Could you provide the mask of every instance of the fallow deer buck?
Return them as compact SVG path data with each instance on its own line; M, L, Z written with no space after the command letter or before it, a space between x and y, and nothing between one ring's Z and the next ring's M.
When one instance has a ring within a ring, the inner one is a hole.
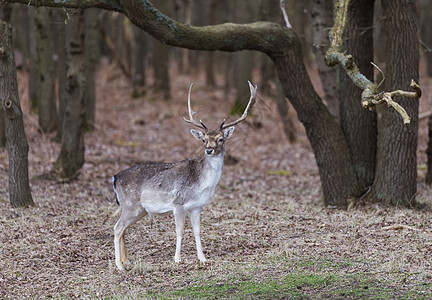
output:
M198 122L193 119L194 112L192 111L190 99L192 84L189 89L188 102L189 119L184 118L185 121L203 130L189 130L195 138L203 142L205 150L203 158L189 159L172 163L154 163L137 165L120 172L113 177L113 185L117 201L121 210L120 218L114 227L114 238L116 265L120 270L124 270L124 264L128 263L126 252L124 234L127 228L146 215L160 214L172 211L174 213L176 229L176 248L174 262L180 262L180 256L182 237L186 213L190 212L191 222L195 238L198 258L202 263L206 261L202 248L200 237L200 215L202 210L214 193L222 172L225 150L225 141L230 138L234 130L233 126L243 121L247 116L248 111L256 101L257 88L249 82L250 92L250 99L242 116L235 121L225 124L225 119L217 130L209 130L202 121Z

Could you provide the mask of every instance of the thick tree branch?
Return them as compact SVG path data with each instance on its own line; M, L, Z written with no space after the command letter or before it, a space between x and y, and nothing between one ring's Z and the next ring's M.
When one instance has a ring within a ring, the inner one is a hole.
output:
M62 1L56 0L1 0L1 2L10 3L20 3L25 4L30 6L41 7L45 6L48 7L69 8L80 9L85 9L94 7L103 9L108 10L121 12L123 11L122 6L122 1L118 0L83 0L79 1L75 0L60 0Z
M341 64L349 77L359 88L363 90L361 98L362 106L366 108L372 109L376 106L386 102L389 107L393 107L402 117L404 124L410 124L410 118L403 107L392 99L393 96L400 96L412 98L419 98L421 95L421 91L419 85L412 80L411 87L416 92L407 92L398 90L393 92L388 92L378 93L378 86L369 80L360 72L351 55L342 52L343 34L345 27L349 0L339 0L334 4L335 8L335 23L329 35L331 45L325 57L325 63L331 67L337 64Z
M45 0L41 1L31 0L2 0L0 1L11 3L21 3L36 6L62 7L67 8L83 9L94 7L120 12L127 16L133 23L144 30L163 43L174 46L196 50L205 50L212 51L216 50L232 52L243 50L256 50L269 54L278 51L282 54L284 49L277 50L274 46L275 41L279 41L281 45L288 46L295 33L290 29L271 22L259 22L247 24L241 24L227 23L218 25L204 26L197 27L178 23L167 16L154 7L150 1L146 0L126 0L122 1L110 0L86 0L82 1L70 0Z

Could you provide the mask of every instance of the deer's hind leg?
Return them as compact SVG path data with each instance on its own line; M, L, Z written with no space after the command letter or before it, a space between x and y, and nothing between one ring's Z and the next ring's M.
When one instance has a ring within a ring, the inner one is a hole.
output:
M147 214L146 210L141 207L135 208L136 209L131 209L127 207L124 208L122 207L121 217L120 218L114 227L114 241L115 251L116 265L120 270L124 270L124 265L129 263L126 252L125 241L124 236L126 229L135 223L140 219Z

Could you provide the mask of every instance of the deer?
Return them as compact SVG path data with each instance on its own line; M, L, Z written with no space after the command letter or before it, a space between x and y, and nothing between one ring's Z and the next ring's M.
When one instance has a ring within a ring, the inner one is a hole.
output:
M226 118L216 130L209 130L201 120L197 122L193 117L195 113L191 107L191 91L193 82L190 86L188 96L188 105L189 119L183 118L187 123L197 127L202 130L190 129L191 134L198 140L203 142L204 148L204 156L197 158L168 163L156 162L136 165L122 171L113 176L112 181L114 191L121 215L114 227L115 262L118 269L122 272L129 263L126 252L124 233L128 228L146 215L150 216L172 212L174 214L176 233L176 246L174 260L175 264L181 262L181 246L186 214L189 212L193 232L195 239L198 260L203 263L207 261L202 249L200 235L200 222L201 212L215 192L216 187L220 179L224 162L225 148L225 143L232 135L234 131L234 126L245 120L250 109L255 103L257 95L257 87L248 82L250 89L250 99L241 117L234 121L226 124Z

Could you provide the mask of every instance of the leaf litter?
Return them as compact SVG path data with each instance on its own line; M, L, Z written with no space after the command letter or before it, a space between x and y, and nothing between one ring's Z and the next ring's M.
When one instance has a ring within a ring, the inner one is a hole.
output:
M260 94L254 110L264 129L255 129L248 123L237 126L235 136L227 143L227 151L239 162L225 165L221 181L214 197L202 214L202 239L204 251L209 261L205 266L197 262L191 225L186 225L182 250L183 263L174 265L175 238L174 221L171 215L156 217L152 223L145 218L127 231L126 236L127 249L131 263L128 272L117 272L114 261L113 227L117 219L111 215L117 210L111 185L111 176L121 170L136 163L151 161L174 161L201 155L201 146L189 134L189 126L181 119L186 113L187 89L191 81L195 82L192 100L200 118L211 124L216 124L227 117L233 95L224 96L220 87L210 91L199 76L178 76L173 83L171 102L145 100L159 97L150 89L146 98L130 99L132 88L115 67L104 63L97 74L97 119L95 132L86 134L86 162L78 180L61 184L49 180L44 176L50 169L60 149L59 145L51 141L51 135L38 132L37 123L29 111L25 88L28 75L19 72L20 92L30 149L29 158L30 183L36 206L25 209L12 209L8 203L8 157L5 149L0 149L0 178L4 184L0 188L0 298L62 298L137 297L177 290L210 282L220 284L246 276L257 282L282 278L296 270L311 272L333 271L337 274L372 274L380 281L394 287L394 297L401 296L422 284L430 286L432 279L432 213L430 209L432 189L424 184L425 170L419 167L418 200L427 205L423 211L377 205L364 205L348 212L323 208L319 177L311 148L298 121L299 142L291 145L285 140L274 102ZM426 165L425 151L427 140L426 121L420 121L419 165ZM326 289L309 287L301 290L308 297L327 298L336 287ZM422 110L430 109L430 95L421 100ZM430 90L432 80L424 79L423 86ZM327 263L337 266L328 268Z

